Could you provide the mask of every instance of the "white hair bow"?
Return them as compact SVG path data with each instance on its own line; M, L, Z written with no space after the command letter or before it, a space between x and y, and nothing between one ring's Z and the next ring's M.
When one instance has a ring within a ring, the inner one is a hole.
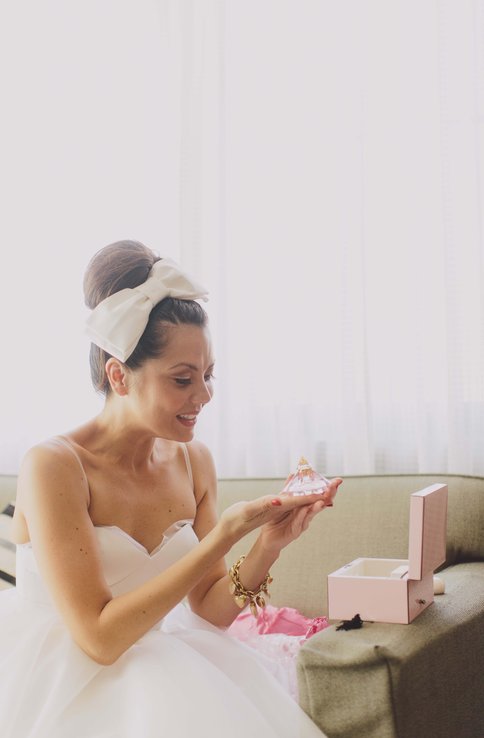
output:
M184 300L208 299L208 292L204 287L194 281L171 259L162 259L154 263L146 281L137 287L123 289L111 295L99 303L89 316L86 323L86 332L92 342L120 361L125 362L135 349L148 323L150 313L154 306L167 297L171 297Z

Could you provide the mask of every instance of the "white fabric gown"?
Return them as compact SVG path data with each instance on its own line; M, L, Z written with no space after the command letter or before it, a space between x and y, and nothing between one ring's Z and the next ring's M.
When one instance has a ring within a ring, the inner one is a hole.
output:
M180 605L110 666L102 666L93 661L75 644L57 612L39 574L31 544L17 546L17 588L0 593L0 738L190 738L245 738L252 736L267 738L320 738L323 734L288 694L268 668L262 656ZM167 531L160 545L151 553L118 527L96 527L106 580L115 596L131 590L174 563L199 542L189 521L180 521Z

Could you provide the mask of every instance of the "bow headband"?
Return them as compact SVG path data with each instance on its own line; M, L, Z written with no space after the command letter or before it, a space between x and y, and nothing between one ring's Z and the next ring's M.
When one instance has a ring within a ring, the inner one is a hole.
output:
M145 282L134 288L125 288L111 295L99 303L89 316L86 323L86 332L92 342L120 361L125 362L134 351L147 325L150 313L154 306L167 297L185 300L208 299L206 289L192 280L175 262L169 259L163 259L156 262L151 269Z

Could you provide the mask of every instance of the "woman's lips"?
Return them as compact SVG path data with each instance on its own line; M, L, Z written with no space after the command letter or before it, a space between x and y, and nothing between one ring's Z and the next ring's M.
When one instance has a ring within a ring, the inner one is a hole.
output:
M185 414L181 415L177 415L177 419L186 427L192 427L196 424L197 418L198 417L194 414Z

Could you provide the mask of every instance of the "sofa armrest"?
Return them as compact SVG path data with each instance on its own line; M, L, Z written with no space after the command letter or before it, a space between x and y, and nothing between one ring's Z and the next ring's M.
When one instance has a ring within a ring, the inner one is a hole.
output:
M388 738L477 738L484 735L484 713L482 709L484 684L484 562L457 564L439 574L445 581L447 591L409 625L399 625L365 622L361 630L337 631L334 625L312 637L301 650L298 665L298 676L301 706L330 738Z

